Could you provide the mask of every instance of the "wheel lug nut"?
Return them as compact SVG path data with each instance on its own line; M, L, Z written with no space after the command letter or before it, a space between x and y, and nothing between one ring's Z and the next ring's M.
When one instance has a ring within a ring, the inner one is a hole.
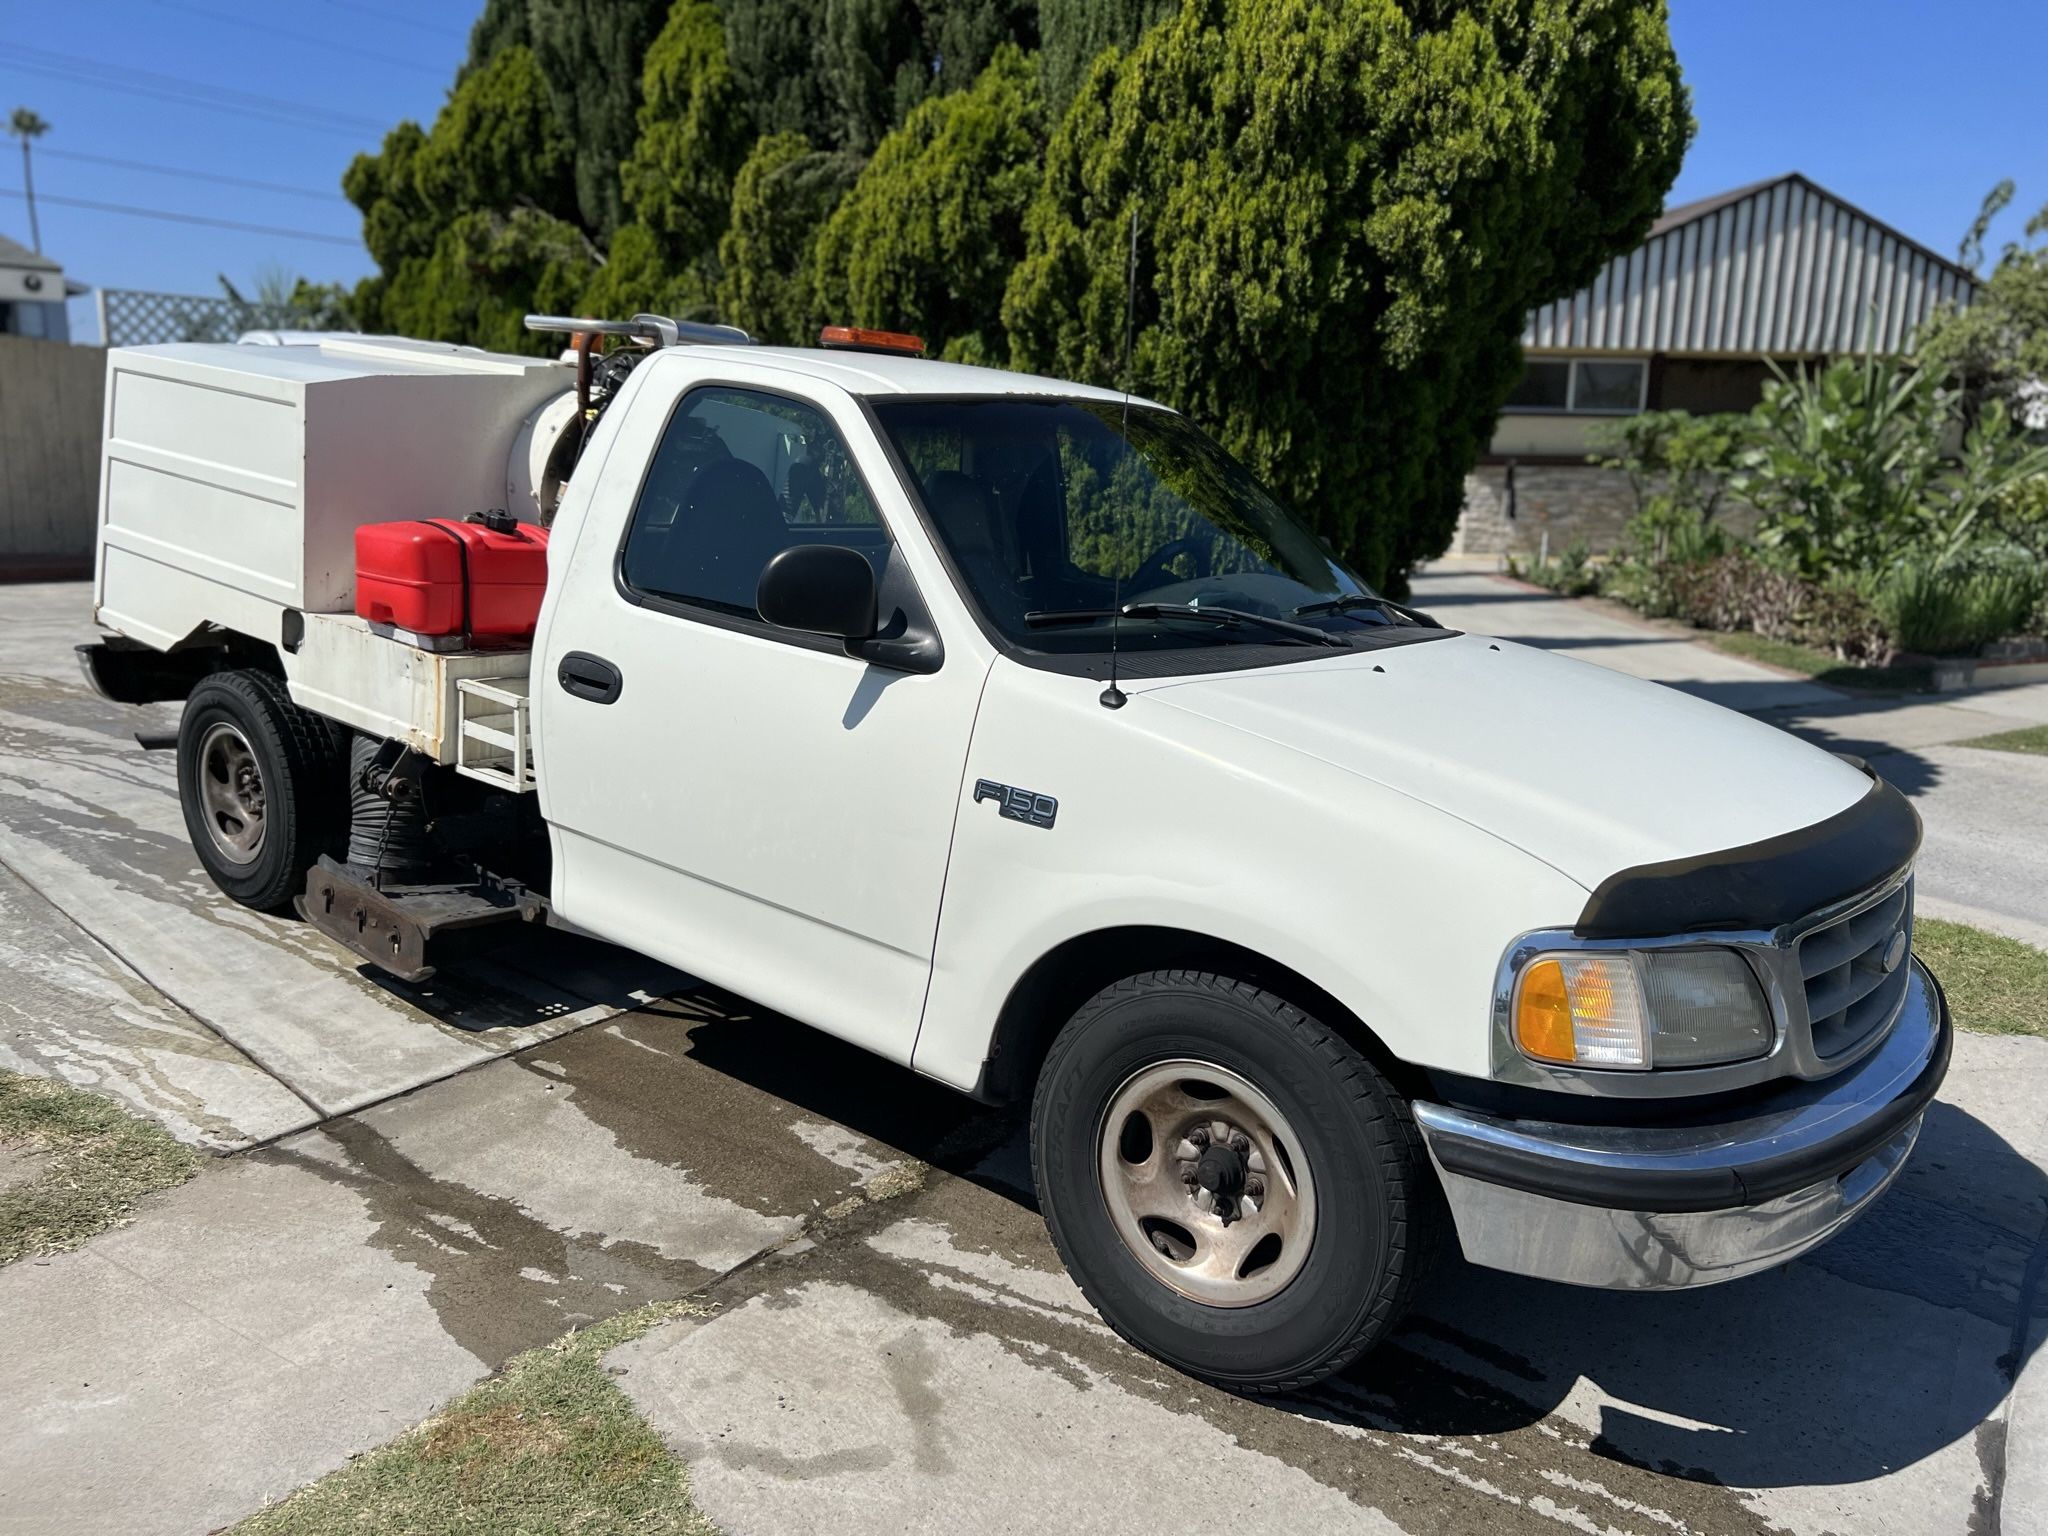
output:
M1198 1148L1205 1148L1210 1144L1211 1136L1207 1128L1203 1127L1197 1127L1189 1132L1188 1139Z
M1264 1199L1265 1191L1263 1183L1256 1179L1247 1181L1244 1191L1245 1197L1254 1200Z
M1249 1139L1242 1131L1233 1131L1228 1144L1231 1150L1241 1156L1246 1155L1251 1151L1251 1144Z

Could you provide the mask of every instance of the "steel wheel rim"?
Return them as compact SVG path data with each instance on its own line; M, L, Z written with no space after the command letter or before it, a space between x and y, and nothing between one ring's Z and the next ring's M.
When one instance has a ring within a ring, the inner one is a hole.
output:
M1098 1127L1098 1185L1117 1233L1149 1274L1182 1296L1215 1307L1245 1307L1271 1299L1293 1281L1308 1257L1317 1221L1313 1173L1289 1123L1272 1100L1239 1074L1214 1064L1186 1059L1153 1064L1131 1075L1112 1097ZM1229 1159L1203 1155L1218 1145L1231 1149L1244 1185L1232 1195Z
M217 722L205 730L196 755L200 810L211 842L221 857L238 866L253 863L260 855L264 841L266 793L260 763L243 733L231 723Z

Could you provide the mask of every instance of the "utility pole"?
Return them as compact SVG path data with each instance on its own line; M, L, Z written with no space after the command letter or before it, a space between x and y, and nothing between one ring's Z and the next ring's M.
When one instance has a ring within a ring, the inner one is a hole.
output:
M33 247L37 254L41 253L39 227L35 205L31 158L31 142L48 131L50 125L30 108L18 107L12 111L9 123L9 132L20 140L23 159L24 188Z

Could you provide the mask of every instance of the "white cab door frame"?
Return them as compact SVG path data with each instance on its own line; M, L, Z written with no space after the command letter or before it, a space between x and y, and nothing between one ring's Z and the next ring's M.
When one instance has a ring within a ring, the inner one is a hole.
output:
M837 386L721 352L664 354L643 363L592 445L595 475L558 522L549 591L533 658L534 734L541 803L554 843L553 906L567 922L644 952L897 1060L909 1061L923 1007L966 756L991 650L965 614L858 402ZM691 390L719 385L770 392L817 409L839 433L937 625L946 654L937 671L920 675L873 666L828 643L633 600L618 578L622 545L643 480L672 415ZM616 701L601 704L570 694L556 674L570 651L607 659L624 680Z

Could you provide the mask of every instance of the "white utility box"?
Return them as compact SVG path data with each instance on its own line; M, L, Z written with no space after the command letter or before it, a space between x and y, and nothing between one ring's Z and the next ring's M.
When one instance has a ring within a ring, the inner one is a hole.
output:
M563 363L426 342L367 337L324 339L313 345L174 344L109 352L95 601L102 624L164 650L211 622L275 642L285 612L348 613L354 608L354 530L361 524L413 518L462 517L506 504L508 458L530 416L574 384Z

